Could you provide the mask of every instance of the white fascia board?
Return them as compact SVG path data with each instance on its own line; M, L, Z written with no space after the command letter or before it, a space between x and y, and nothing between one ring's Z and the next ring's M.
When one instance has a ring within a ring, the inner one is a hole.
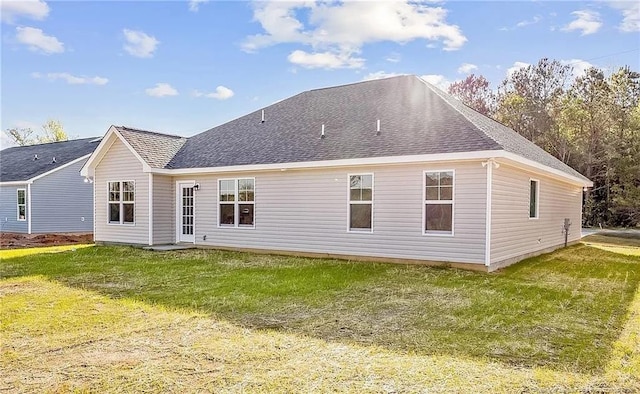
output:
M93 171L95 167L100 160L104 155L112 143L112 136L116 131L114 126L112 125L105 134L105 135L101 140L99 144L90 157L81 169L80 173L82 177L94 176Z
M0 185L5 186L21 185L30 184L37 180L47 176L53 173L63 169L85 159L91 156L91 154L87 154L62 165L44 173L24 181L0 182Z
M116 130L115 131L116 135L120 138L121 141L133 154L141 163L143 167L143 172L151 172L151 168L145 161L138 153L121 134Z
M512 153L503 151L501 155L495 156L506 159L509 161L517 163L522 167L529 167L541 171L554 178L558 179L583 187L593 187L593 181L583 179L569 174L565 172L522 157Z
M243 172L275 171L322 168L403 164L425 162L445 162L471 160L485 160L491 158L497 159L501 158L517 164L527 169L545 173L555 178L584 187L592 187L593 183L561 171L503 150L486 150L482 151L432 154L422 155L377 157L353 159L299 162L231 166L173 169L164 169L152 168L149 172L166 175L190 175L216 173Z
M160 174L171 175L178 175L214 173L242 172L275 171L303 169L359 166L365 166L427 162L444 162L487 159L499 155L501 151L495 150L452 153L445 153L421 155L377 157L352 159L300 162L231 166L199 168L171 169L151 169L151 172Z
M112 125L107 132L96 149L80 171L80 174L85 177L92 176L95 168L100 160L101 160L113 143L111 136L114 135L122 142L141 163L143 167L143 172L151 172L151 168L121 134L117 131L116 127Z
M32 182L31 180L28 180L24 181L16 181L0 182L0 186L17 186L31 184Z
M47 176L53 173L63 169L67 167L77 163L91 156L91 154L87 154L62 165L61 166L46 172L30 179L30 183Z

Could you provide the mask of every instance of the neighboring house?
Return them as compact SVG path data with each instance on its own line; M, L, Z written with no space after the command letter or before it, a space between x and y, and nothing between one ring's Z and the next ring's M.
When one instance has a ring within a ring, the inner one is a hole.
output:
M570 219L569 243L580 239L582 191L593 183L514 131L478 113L414 75L391 78L307 91L189 138L112 126L81 172L95 183L95 241L146 244L192 243L198 246L393 261L432 261L488 271L564 245L563 220Z
M0 151L0 230L4 232L35 233L93 232L93 187L80 177L79 171L94 150L99 144L100 138L93 137L84 139L8 148Z

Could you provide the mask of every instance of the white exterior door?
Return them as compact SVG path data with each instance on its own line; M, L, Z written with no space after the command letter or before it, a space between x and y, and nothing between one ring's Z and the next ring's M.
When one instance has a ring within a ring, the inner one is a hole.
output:
M177 216L176 220L177 232L177 238L178 242L187 242L194 243L195 241L194 221L195 217L194 182L177 182Z

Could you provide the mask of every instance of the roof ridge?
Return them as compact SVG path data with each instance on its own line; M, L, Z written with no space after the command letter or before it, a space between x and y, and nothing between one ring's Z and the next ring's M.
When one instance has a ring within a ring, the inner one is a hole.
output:
M481 114L465 104L462 101L458 100L453 96L445 92L434 85L421 78L416 76L417 78L441 98L455 110L455 111L459 113L473 125L478 131L491 140L499 146L504 150L505 148L502 144L497 141L494 137L490 135L484 130L480 127L462 111L455 105L450 101L455 100L469 109L474 111L488 119L493 120L485 115Z
M171 134L157 131L147 130L121 125L122 126L116 126L116 128L121 129L128 131L144 133L151 134L168 137L184 138L185 139L189 138L190 137L186 137L175 134Z
M360 84L371 83L398 78L407 77L418 77L414 74L400 74L386 77L360 81L347 83L341 85L337 85L311 89L304 92L311 92L324 90L338 88L346 87Z

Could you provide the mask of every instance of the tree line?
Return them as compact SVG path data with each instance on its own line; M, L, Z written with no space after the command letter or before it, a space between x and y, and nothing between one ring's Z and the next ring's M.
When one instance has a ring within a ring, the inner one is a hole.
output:
M16 145L21 146L53 142L66 141L69 139L67 134L64 129L63 125L60 121L51 119L44 123L41 127L41 131L39 134L30 128L19 128L17 127L4 130L4 131L8 138L12 140Z
M467 105L509 127L535 143L594 182L594 186L585 192L583 225L592 226L639 226L640 219L640 74L626 66L610 72L594 67L574 78L572 67L553 60L541 59L538 63L515 71L501 82L494 92L489 83L482 75L470 75L464 80L451 84L448 91Z

